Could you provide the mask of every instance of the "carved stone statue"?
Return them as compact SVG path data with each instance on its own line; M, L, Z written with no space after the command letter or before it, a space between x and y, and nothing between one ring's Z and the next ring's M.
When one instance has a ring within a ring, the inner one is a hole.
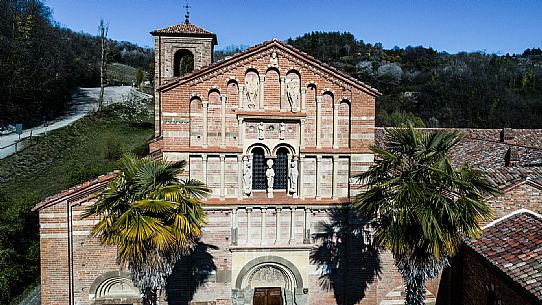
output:
M273 160L269 159L268 161L267 159L267 164L268 168L266 169L267 187L267 192L268 198L273 198L273 191L274 179L275 173L273 167L272 169L273 164Z
M273 66L277 66L278 64L278 57L276 52L274 50L271 55L270 62L271 65Z
M245 91L247 103L248 108L252 109L255 108L255 103L257 98L259 94L259 78L257 74L252 72L253 73L247 73L245 80Z
M300 97L300 84L298 79L290 79L290 80L286 82L286 88L288 100L291 108L291 112L295 112L299 111Z
M298 170L297 161L293 159L290 165L289 178L289 185L290 185L289 189L289 193L295 195L293 196L297 196L298 188L298 178L299 174Z
M284 140L285 138L285 132L286 130L284 122L282 122L280 123L279 134L279 138L280 140Z
M246 196L250 196L252 189L252 172L251 163L248 157L244 157L243 160L244 164L243 171L243 178L244 184L243 191Z
M260 122L258 126L258 137L261 141L262 140L265 138L264 133L264 123L262 122Z

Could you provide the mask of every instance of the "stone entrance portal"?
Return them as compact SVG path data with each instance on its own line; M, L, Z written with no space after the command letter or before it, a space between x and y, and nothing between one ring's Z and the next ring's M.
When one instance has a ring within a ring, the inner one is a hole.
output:
M274 256L266 256L257 258L247 263L238 274L236 284L236 288L232 290L233 301L233 305L272 305L295 304L302 305L306 304L307 295L303 288L303 281L299 272L295 265L283 258Z

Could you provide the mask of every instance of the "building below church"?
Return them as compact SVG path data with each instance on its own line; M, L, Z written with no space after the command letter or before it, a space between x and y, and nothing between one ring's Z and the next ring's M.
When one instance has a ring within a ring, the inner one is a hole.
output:
M403 285L390 254L371 247L371 230L350 208L351 200L361 188L351 177L368 169L374 160L370 148L381 135L381 130L375 128L375 100L380 94L377 90L275 38L218 62L212 61L213 47L218 42L215 34L189 23L184 23L151 32L155 39L155 75L156 95L155 137L150 144L151 156L173 161L187 160L185 177L203 181L213 190L212 195L204 203L208 224L194 253L178 263L161 298L161 304L230 304L234 305L263 304L377 304L382 305L401 304ZM81 212L96 200L97 194L114 177L114 173L88 182L45 200L35 207L40 216L42 304L139 304L139 293L130 282L129 277L116 263L116 248L101 246L98 240L88 237L96 218L81 219ZM501 168L493 159L483 163L485 153L498 158L502 148L502 169L511 176L494 176L513 183L499 183L510 189L504 197L487 199L504 214L525 206L540 212L540 184L520 178L526 163L540 157L541 142L526 146L521 141L531 138L509 137L513 130L508 130L504 140L487 141L501 130L470 130L454 154L457 161L476 154L479 168ZM434 305L439 287L439 278L428 285L427 303ZM484 141L494 146L490 151L471 148ZM542 177L533 167L529 174L537 179Z

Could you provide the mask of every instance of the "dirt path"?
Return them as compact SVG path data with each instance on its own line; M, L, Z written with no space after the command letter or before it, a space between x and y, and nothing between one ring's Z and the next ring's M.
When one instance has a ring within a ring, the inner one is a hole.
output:
M71 108L62 116L57 118L53 121L49 122L47 127L41 126L29 129L24 129L21 138L24 138L30 136L31 131L33 136L39 135L71 124L84 116L91 111L96 110L98 105L98 100L100 88L79 88L73 95ZM129 86L113 86L105 88L104 99L104 104L106 105L120 101L123 96L127 96L131 90L136 90ZM19 135L13 133L6 135L0 135L0 159L4 158L14 153L15 153L15 145L11 145L19 139ZM145 95L147 94L138 92L138 94Z

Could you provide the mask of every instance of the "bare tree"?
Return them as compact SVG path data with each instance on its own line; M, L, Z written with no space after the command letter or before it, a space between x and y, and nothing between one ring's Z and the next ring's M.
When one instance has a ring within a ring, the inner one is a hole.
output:
M99 98L98 111L101 111L103 108L104 93L105 79L106 57L106 44L107 36L109 25L104 23L103 17L100 21L99 29L101 45L101 50L100 73L100 94Z

